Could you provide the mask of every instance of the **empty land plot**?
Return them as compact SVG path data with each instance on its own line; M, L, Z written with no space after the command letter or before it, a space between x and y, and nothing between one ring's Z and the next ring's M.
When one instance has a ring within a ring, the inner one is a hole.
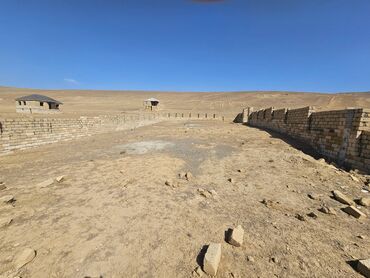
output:
M352 199L367 197L362 175L355 176L313 158L289 145L286 141L260 130L239 125L208 121L169 121L133 130L98 135L73 141L59 143L0 157L0 179L7 187L0 191L0 196L13 195L15 200L0 205L0 219L13 219L0 230L0 277L100 277L191 277L200 260L199 255L204 245L214 242L222 244L222 255L217 277L343 277L361 277L351 266L351 261L368 257L370 247L369 218L357 219L340 210L346 206L332 198L331 190L340 190ZM235 247L225 242L225 231L240 224L245 230L243 246ZM14 265L19 253L26 248L36 249L36 258L16 271ZM333 214L318 211L324 207L329 208ZM369 208L361 207L361 211L370 216ZM183 177L186 172L191 173L190 178ZM59 182L53 179L64 176Z

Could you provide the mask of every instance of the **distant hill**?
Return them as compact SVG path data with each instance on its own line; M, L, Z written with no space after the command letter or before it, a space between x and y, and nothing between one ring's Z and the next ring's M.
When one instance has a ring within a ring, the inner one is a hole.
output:
M292 108L307 106L313 106L318 110L341 109L348 107L359 107L370 108L370 92L355 92L331 94L303 92L282 92L260 91L230 92L171 92L149 91L115 91L93 90L45 90L4 87L0 87L0 116L5 117L16 115L14 103L14 99L21 96L33 93L43 94L63 102L62 111L64 116L96 115L101 114L121 113L125 111L133 111L141 109L143 100L150 97L159 98L162 109L177 111L183 110L204 111L221 111L225 113L235 113L240 112L243 107L251 106L257 108L272 107L279 108L285 107Z

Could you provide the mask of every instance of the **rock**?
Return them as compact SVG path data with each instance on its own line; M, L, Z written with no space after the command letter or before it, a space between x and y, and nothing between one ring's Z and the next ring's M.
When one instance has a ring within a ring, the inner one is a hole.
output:
M190 181L193 177L194 176L190 173L192 172L186 172L185 177L187 181Z
M47 180L46 180L42 182L37 185L38 188L45 188L52 185L54 183L54 179L49 179Z
M2 228L7 226L11 224L13 220L12 218L2 218L4 219L0 219L0 228Z
M322 194L310 193L307 195L310 199L315 200L321 200Z
M318 210L323 213L333 215L337 214L336 213L336 212L333 208L324 206L318 209Z
M199 194L206 198L208 198L212 196L212 194L208 191L201 188L198 188L198 192L201 193Z
M1 197L0 198L0 203L12 203L16 201L15 197L12 195L6 195Z
M345 208L342 210L348 214L352 215L354 217L359 219L362 218L366 218L366 214L365 214L355 207L353 206L349 206Z
M238 169L237 172L242 173L242 169Z
M254 257L250 256L247 256L247 261L250 262L255 262L255 261Z
M300 214L298 214L295 216L298 220L303 221L305 221L306 220L304 216Z
M54 179L59 183L65 180L65 176L61 175L63 176L59 176Z
M228 180L230 183L234 183L234 179L232 178L228 178Z
M17 255L15 259L14 264L17 270L21 268L25 265L32 261L36 256L36 252L34 249L28 248L24 250L19 254Z
M361 239L365 239L367 237L363 235L358 235L357 237Z
M351 179L356 182L360 182L360 180L355 176L351 174L350 175Z
M316 219L319 217L313 212L311 212L307 214L307 216L312 218Z
M3 190L5 190L7 188L4 183L1 183L0 186L0 191Z
M243 242L244 231L241 225L238 225L237 227L233 229L230 235L228 242L232 245L238 247L242 246Z
M180 172L178 175L179 178L181 179L185 179L186 177L186 173L184 172Z
M210 243L204 257L203 266L203 270L209 275L214 276L218 273L217 272L221 257L221 244L219 243Z
M364 260L359 260L357 264L357 271L366 277L370 278L370 259L366 259Z
M352 200L344 194L341 192L337 190L335 190L332 192L335 199L340 202L344 204L346 204L350 206L354 205L355 204L353 200Z
M218 196L217 192L213 189L208 191L210 192L209 193L215 198L219 197Z
M361 198L359 201L359 204L363 206L368 207L370 206L370 198L368 197L363 197L365 198Z

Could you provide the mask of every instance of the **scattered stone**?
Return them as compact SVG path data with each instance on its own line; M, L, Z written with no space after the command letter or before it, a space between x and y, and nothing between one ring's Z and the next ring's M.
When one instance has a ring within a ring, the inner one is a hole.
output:
M45 188L50 186L54 183L54 179L49 179L47 180L46 180L42 182L37 185L38 188Z
M2 218L4 219L0 219L0 228L2 228L7 226L11 224L13 220L12 218Z
M279 261L277 257L271 257L270 261L272 261L274 263L278 263Z
M332 192L335 199L340 202L344 204L346 204L350 206L354 205L355 204L353 200L352 200L344 194L341 192L337 190L335 190Z
M237 227L233 229L230 235L230 237L228 241L231 245L238 247L242 246L243 242L244 231L241 225L238 225Z
M366 277L370 277L370 259L366 259L364 260L359 260L357 264L357 271Z
M306 220L304 216L300 214L296 214L296 216L295 216L298 220L303 221L305 221Z
M365 198L361 198L359 201L359 204L363 206L368 207L370 206L370 198L368 197L363 197Z
M12 203L16 201L15 197L12 195L6 195L1 197L0 198L0 203Z
M361 239L364 239L367 238L363 235L358 235L357 237Z
M184 172L180 172L178 175L179 178L181 179L185 179L186 173Z
M185 177L187 181L190 181L193 177L194 176L190 173L192 172L186 172Z
M209 192L213 197L217 197L218 196L217 192L213 189L211 190L209 190Z
M250 262L255 262L255 261L254 257L250 256L247 256L247 261Z
M59 183L63 182L65 180L65 176L61 175L63 176L59 176L54 179Z
M312 218L317 219L318 218L317 214L313 213L315 212L311 212L307 214L307 216Z
M354 217L359 219L362 218L366 218L366 214L365 214L355 207L353 206L349 206L345 208L342 210L348 214L352 215Z
M228 178L228 180L230 183L234 183L234 179L232 178Z
M310 199L315 200L321 200L322 194L310 193L309 192L308 196Z
M242 170L240 169L238 169L237 172L242 173Z
M36 256L36 252L34 249L28 248L24 250L19 254L17 255L15 259L14 264L17 270L21 268L25 265L32 261Z
M323 206L317 210L319 210L319 211L326 214L335 215L336 213L336 212L333 208L325 206Z
M221 257L221 244L219 243L210 243L204 257L203 265L203 269L208 275L215 276L217 273L218 268Z

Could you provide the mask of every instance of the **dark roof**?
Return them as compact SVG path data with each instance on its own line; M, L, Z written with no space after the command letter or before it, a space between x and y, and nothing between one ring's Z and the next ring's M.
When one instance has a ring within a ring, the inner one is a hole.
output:
M16 99L16 101L35 101L51 103L62 104L62 102L56 100L46 96L37 94L31 94L33 95L24 96Z

